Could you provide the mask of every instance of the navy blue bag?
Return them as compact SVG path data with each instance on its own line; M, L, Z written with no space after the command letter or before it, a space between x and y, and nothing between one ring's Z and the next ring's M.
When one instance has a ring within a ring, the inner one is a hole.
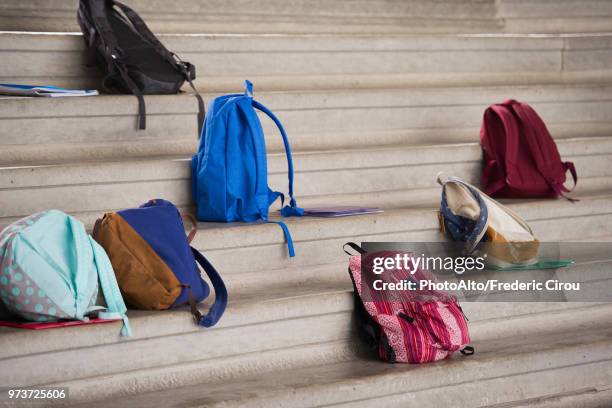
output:
M299 208L293 196L293 166L291 152L286 133L278 118L264 106L253 99L252 83L246 81L244 94L231 94L218 97L210 101L202 132L198 153L192 157L192 193L197 209L197 219L203 221L226 222L240 221L249 222L260 220L268 222L269 208L276 199L281 198L281 206L284 206L284 195L268 188L266 150L264 133L255 109L264 113L274 121L282 135L288 163L289 195L290 203L281 209L281 216L303 216L303 209ZM284 223L276 221L282 228L286 238L290 256L294 256L292 240L288 229Z
M208 328L217 323L226 308L228 295L223 281L218 272L202 254L190 245L196 230L195 219L192 232L186 236L181 213L171 202L159 198L148 202L139 207L106 214L97 222L93 232L94 239L105 249L113 266L118 283L126 301L132 308L160 310L189 305L197 323ZM209 278L215 290L215 300L207 315L202 315L196 305L210 295L209 285L202 279L197 263L201 266Z

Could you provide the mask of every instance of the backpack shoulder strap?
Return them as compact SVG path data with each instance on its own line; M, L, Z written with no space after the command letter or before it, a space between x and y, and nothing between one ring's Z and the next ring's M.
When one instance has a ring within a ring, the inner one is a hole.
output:
M118 1L113 0L112 4L116 5L125 15L136 30L149 41L156 51L173 67L183 75L185 79L189 84L193 91L198 103L198 137L201 137L202 128L205 115L205 105L201 96L195 87L193 81L196 77L195 66L188 62L182 60L175 54L169 51L150 30L144 21L133 9Z
M104 57L108 65L109 72L112 72L114 67L120 75L128 89L138 98L138 125L139 129L146 129L146 111L144 98L137 85L128 74L127 69L124 64L120 61L120 50L107 16L107 4L105 0L87 0L94 25L104 46Z
M217 271L213 266L199 251L192 247L190 247L196 260L204 270L211 282L215 291L215 300L213 304L206 315L202 315L195 307L195 304L192 304L192 312L196 315L198 324L205 327L210 327L216 324L223 314L226 308L228 299L228 293L225 285L221 277Z
M117 52L118 45L107 16L107 5L105 0L87 0L87 2L92 22L95 27L104 46L105 52L105 56L107 59Z
M303 216L304 210L298 207L296 201L293 196L293 166L290 148L285 130L276 116L264 106L253 99L253 91L252 84L248 79L245 83L245 90L244 94L249 100L252 107L261 111L273 120L279 129L283 138L288 163L290 204L281 208L281 213L284 217L291 216ZM267 165L263 165L267 160L264 141L258 137L254 137L253 141L257 157L256 162L256 169L257 173L256 182L256 195L260 209L266 207L266 214L269 207L279 196L281 199L281 207L284 203L284 195L270 190L267 184ZM270 221L266 215L264 221L277 224L281 227L286 240L289 256L294 258L295 252L292 237L288 228L284 222L278 221ZM253 137L256 133L253 123L249 122L248 125L251 126Z
M497 163L504 171L503 178L498 178L493 184L488 186L485 193L491 196L506 186L506 177L508 169L507 165L508 161L506 159L510 158L511 162L518 154L518 141L518 127L514 116L508 106L514 101L510 100L500 104L491 105L485 113L485 123L484 125L485 131L489 132L486 125L487 120L493 120L492 116L496 116L501 122L505 136L504 138L505 142L504 151L505 151L505 163ZM491 162L485 164L483 171L483 179L490 179L490 174L495 163ZM496 159L501 161L501 158Z
M576 201L576 200L565 196L564 192L571 192L563 185L550 177L551 170L547 165L562 161L555 145L554 151L543 151L541 144L537 142L548 138L553 145L554 141L544 123L537 113L529 105L513 101L511 106L516 115L523 124L522 128L525 133L527 145L538 171L553 191L559 195L564 197L571 201ZM577 181L577 176L573 162L566 162L562 164L565 173L569 169L574 181L574 188ZM552 155L556 157L549 157Z
M131 336L132 333L127 315L127 309L122 297L111 263L107 255L97 242L91 236L87 236L93 252L94 260L96 264L98 272L98 277L107 306L107 311L99 313L99 318L113 318L118 317L122 319L123 325L121 332L122 336Z
M288 164L288 191L290 200L289 205L282 208L281 213L284 216L302 216L304 212L301 208L297 207L297 204L293 194L293 185L294 173L291 150L285 130L283 126L279 120L270 110L260 103L253 99L252 100L253 107L267 115L276 125L280 132L283 139L284 146ZM252 84L250 81L246 81L246 92L252 97L253 94L252 89Z

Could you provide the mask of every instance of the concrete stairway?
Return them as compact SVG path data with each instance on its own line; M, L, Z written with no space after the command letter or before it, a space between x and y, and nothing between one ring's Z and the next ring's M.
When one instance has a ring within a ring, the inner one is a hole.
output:
M421 367L383 365L364 356L357 356L353 360L336 362L325 361L313 366L279 370L265 375L255 374L238 383L225 379L216 380L213 386L194 385L166 392L158 392L84 405L90 407L102 407L117 403L127 404L131 407L145 407L159 404L169 407L214 407L218 406L283 407L339 406L362 407L380 406L391 407L421 406L426 407L455 406L506 406L504 402L513 401L512 406L579 406L605 406L610 397L608 360L611 354L609 320L596 323L583 321L584 313L593 312L587 308L564 313L550 312L542 320L531 316L506 327L514 332L506 337L489 338L475 345L479 351L472 359L459 358L439 364ZM560 318L577 328L558 338L558 333L548 327L553 318ZM521 333L527 320L530 324L538 324L537 335ZM609 319L611 311L604 312L604 307L597 307L598 318ZM486 331L486 324L473 323L474 332ZM510 360L503 355L513 355ZM538 371L545 367L545 372Z
M160 35L160 39L174 52L198 66L196 84L201 90L216 92L235 90L247 76L261 88L270 91L294 90L417 87L483 85L571 83L597 82L610 79L608 68L612 59L611 34L544 34L540 35L516 34L445 34L422 36L384 33L376 35L352 34L252 34L248 35L216 34ZM42 83L62 86L93 87L99 84L96 68L87 68L84 44L80 33L25 33L1 32L2 59L14 62L0 67L0 80L7 82Z
M441 239L434 212L440 197L433 178L442 170L477 183L480 172L479 126L485 106L512 97L532 104L549 125L564 159L575 161L580 179L575 195L582 200L575 204L562 200L510 200L509 205L526 218L542 241L570 240L607 241L612 235L612 102L611 37L605 33L612 2L596 0L551 2L546 0L456 1L269 1L181 2L173 15L164 1L130 1L158 32L214 32L227 34L161 35L167 46L198 66L198 85L207 100L221 92L238 92L246 76L255 83L256 98L275 111L286 126L294 152L298 204L369 204L384 207L385 213L340 219L288 219L298 255L290 260L279 227L271 225L201 223L194 243L221 271L230 292L230 306L219 325L208 330L194 326L187 311L150 312L130 311L134 337L120 340L116 324L36 332L0 329L0 384L7 386L70 386L71 405L167 407L232 406L466 406L604 406L612 400L611 336L612 305L591 303L464 303L478 355L425 366L390 366L370 360L353 333L351 286L341 245L347 241L433 241ZM110 95L88 98L0 98L0 227L34 211L56 208L72 213L89 226L106 211L136 206L151 198L166 198L191 211L189 157L196 149L196 99L188 95L147 96L148 130L136 131L136 99L130 95ZM66 86L96 86L95 74L84 66L82 38L77 34L0 32L0 59L0 82L45 83ZM0 7L0 27L6 30L74 31L74 0L34 1L4 1ZM286 165L280 137L265 118L271 188L286 190ZM600 276L612 262L579 258L579 267ZM534 25L553 35L502 35L504 29L535 33ZM48 19L33 20L44 11ZM592 33L567 35L575 30Z
M468 32L594 32L609 31L612 27L612 7L609 0L438 0L433 1L413 0L398 1L394 0L337 0L333 1L317 0L258 0L254 1L234 0L185 0L168 7L163 1L133 0L128 3L142 15L155 32L183 33L203 32L212 33L383 33L445 33ZM0 6L0 25L4 30L21 31L78 31L75 16L78 0L4 0Z

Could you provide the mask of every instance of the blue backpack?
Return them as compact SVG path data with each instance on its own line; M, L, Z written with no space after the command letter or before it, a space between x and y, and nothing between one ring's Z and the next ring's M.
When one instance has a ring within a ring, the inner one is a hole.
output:
M193 219L193 230L186 236L181 213L171 202L161 199L153 199L137 208L126 209L115 213L106 213L103 218L97 221L92 236L105 250L113 266L120 287L128 304L134 308L150 310L161 310L189 305L196 322L205 327L211 327L217 323L225 311L228 299L227 289L220 275L210 262L198 251L190 245L197 228ZM215 300L205 316L198 309L196 305L209 296L210 289L207 283L203 280L196 262L200 265L210 280L215 290Z
M302 216L304 212L297 205L293 195L293 165L290 147L284 128L276 116L264 106L253 99L253 90L251 82L245 81L245 94L231 94L218 97L210 102L203 128L198 153L192 157L192 192L197 208L197 218L202 221L225 222L241 221L250 222L258 220L268 221L269 208L277 198L281 197L281 206L284 205L284 194L269 189L267 181L267 164L265 140L263 130L255 109L264 113L274 121L282 135L288 163L289 193L290 203L281 209L281 216ZM291 237L287 227L283 222L278 221L285 235L290 256L295 256Z

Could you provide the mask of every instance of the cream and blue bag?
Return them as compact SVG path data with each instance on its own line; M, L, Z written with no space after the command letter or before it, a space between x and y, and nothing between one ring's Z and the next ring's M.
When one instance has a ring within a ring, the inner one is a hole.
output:
M92 316L104 319L123 319L122 335L127 336L131 335L125 306L110 261L103 249L87 233L83 224L74 218L58 210L51 210L33 214L10 225L0 232L0 298L10 312L29 321L46 322L70 319L85 320ZM97 296L101 286L103 297Z
M540 242L524 219L512 210L488 196L472 185L457 177L449 177L439 174L437 180L442 187L442 193L440 209L440 227L454 241L464 242L464 255L485 255L486 263L489 268L506 270L515 269L553 269L573 264L572 260L546 259L540 259L538 255L540 247Z

